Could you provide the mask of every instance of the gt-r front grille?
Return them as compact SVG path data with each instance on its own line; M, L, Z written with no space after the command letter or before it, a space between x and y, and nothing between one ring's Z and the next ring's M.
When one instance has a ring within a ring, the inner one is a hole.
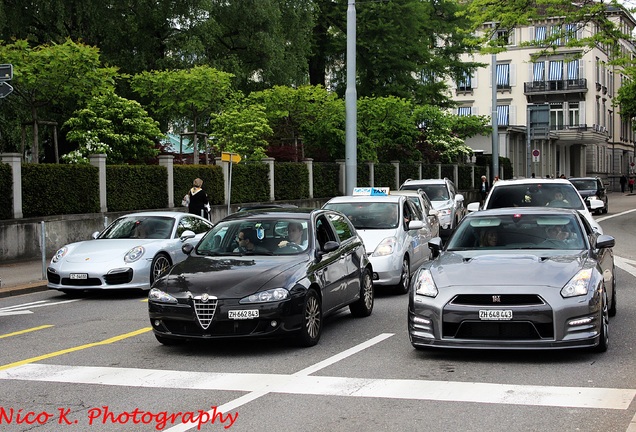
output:
M451 337L459 339L501 340L531 340L550 339L554 337L553 323L535 323L527 321L509 322L489 322L465 321L461 323L444 323L443 328L444 337Z
M513 306L542 305L546 303L539 296L532 294L505 294L501 295L483 294L462 294L453 298L450 303L454 305L481 306Z
M200 325L205 330L207 330L211 323L213 319L217 305L218 299L215 297L205 294L202 296L198 296L193 299L193 303L196 315Z

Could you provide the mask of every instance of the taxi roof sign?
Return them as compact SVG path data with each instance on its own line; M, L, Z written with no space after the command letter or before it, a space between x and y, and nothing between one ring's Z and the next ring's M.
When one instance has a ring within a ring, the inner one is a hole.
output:
M352 195L357 196L388 196L389 194L390 188L386 187L354 187Z

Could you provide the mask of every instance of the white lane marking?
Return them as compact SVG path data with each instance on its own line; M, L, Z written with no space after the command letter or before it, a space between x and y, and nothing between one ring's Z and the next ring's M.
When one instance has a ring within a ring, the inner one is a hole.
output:
M635 414L630 423L626 431L627 432L636 432L636 414Z
M600 223L601 222L612 218L620 216L636 211L636 209L632 209L623 212L611 215L598 218L595 219L596 221Z
M631 274L632 276L636 277L636 261L631 260L617 256L615 254L614 259L615 263L616 267L617 267Z
M27 310L25 311L5 311L7 312L0 311L0 317L4 316L23 315L27 314L31 314L34 312Z
M51 303L47 300L24 304L5 307L0 309L0 314L7 312L22 310L29 310L35 308L49 306L64 304L75 302L82 299L71 299L73 300L68 300L56 302Z
M497 404L627 410L636 395L636 389L518 385L471 382L434 381L430 380L353 378L324 376L313 376L303 373L299 375L195 372L106 367L82 367L41 364L28 364L0 372L0 379L134 387L233 391L251 392L216 408L218 412L228 412L243 404L267 393L278 393L329 396L471 402Z

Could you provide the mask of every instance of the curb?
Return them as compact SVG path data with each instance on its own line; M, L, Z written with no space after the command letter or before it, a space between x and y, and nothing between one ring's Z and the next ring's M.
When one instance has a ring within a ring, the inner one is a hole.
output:
M14 286L0 288L0 298L4 298L16 296L31 293L45 291L47 290L47 281L43 280Z

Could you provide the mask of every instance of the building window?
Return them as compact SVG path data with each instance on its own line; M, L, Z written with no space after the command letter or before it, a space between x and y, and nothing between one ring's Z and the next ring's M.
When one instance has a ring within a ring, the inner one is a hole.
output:
M568 122L569 126L574 127L578 127L580 124L580 120L579 103L577 102L570 102L568 105Z
M545 80L545 63L543 62L536 62L538 63L533 63L533 81L536 82L544 82Z
M459 81L457 83L457 90L462 91L468 91L472 90L472 87L471 76L467 74L464 74L463 78Z
M508 45L511 43L508 30L497 30L496 35L496 39L503 45Z
M561 45L561 39L562 38L558 37L561 33L561 26L559 25L557 26L552 26L551 31L551 36L556 39L554 39L552 43L555 45Z
M579 60L577 59L578 60L573 60L567 63L567 74L568 80L578 80L579 78Z
M458 107L457 110L457 115L460 116L468 116L472 115L472 111L471 107Z
M550 104L550 126L551 130L560 130L564 129L564 110L562 104Z
M549 66L549 78L547 78L551 81L561 81L563 78L563 61L559 60L560 61L550 61Z
M496 69L497 89L510 89L510 64L497 64Z
M535 29L535 41L538 42L542 42L546 40L546 36L547 32L546 30L546 26L536 26Z
M497 108L498 121L498 125L509 125L510 119L510 106L508 105L498 105Z
M566 24L565 27L565 41L566 45L569 41L577 40L578 38L577 29L577 25L575 24Z

